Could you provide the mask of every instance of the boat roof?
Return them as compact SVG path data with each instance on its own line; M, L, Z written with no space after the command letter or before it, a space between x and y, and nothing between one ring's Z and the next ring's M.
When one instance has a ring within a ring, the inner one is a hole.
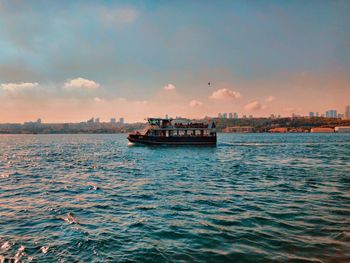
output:
M174 119L170 118L156 118L150 117L152 118L147 118L148 121L159 121L160 120L165 121L163 120L167 121L171 121Z

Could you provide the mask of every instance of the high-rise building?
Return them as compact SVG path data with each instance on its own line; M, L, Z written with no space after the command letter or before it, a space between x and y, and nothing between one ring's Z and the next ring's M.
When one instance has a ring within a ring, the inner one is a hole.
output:
M345 117L345 118L349 119L350 117L350 105L347 105L345 108L345 115L344 113Z
M233 113L229 113L229 119L232 119L233 117Z
M111 118L110 121L110 123L116 123L116 118Z
M333 118L337 118L338 116L337 111L335 110L332 111L332 116Z
M222 118L222 114L220 113L218 113L218 118Z
M315 116L314 112L309 112L309 116L310 118L315 117Z
M121 124L124 124L124 118L122 116L119 120L120 125Z
M227 119L227 113L223 113L223 118L226 119Z
M328 118L337 118L337 111L335 110L328 110L327 112L326 110L325 116Z
M238 119L238 113L236 111L234 114L234 119Z

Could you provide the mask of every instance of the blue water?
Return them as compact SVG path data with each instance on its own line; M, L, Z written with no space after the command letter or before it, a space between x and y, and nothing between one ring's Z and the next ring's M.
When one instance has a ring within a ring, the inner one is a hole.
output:
M126 261L161 262L226 262L322 262L350 262L350 134L219 134L217 147L151 147L129 146L124 135L0 135L0 262L8 260L22 262L122 262Z

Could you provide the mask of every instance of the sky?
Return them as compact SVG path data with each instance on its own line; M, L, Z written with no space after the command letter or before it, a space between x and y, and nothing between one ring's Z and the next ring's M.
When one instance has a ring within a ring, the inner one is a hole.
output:
M0 122L23 122L41 118L43 122L76 122L98 117L104 122L113 117L124 117L127 122L142 121L149 116L179 116L191 118L200 118L206 116L217 116L219 112L236 112L240 115L267 116L271 114L289 116L293 113L307 115L310 111L322 113L330 109L335 109L342 113L350 101L350 0L271 1L196 1L48 1L0 0Z

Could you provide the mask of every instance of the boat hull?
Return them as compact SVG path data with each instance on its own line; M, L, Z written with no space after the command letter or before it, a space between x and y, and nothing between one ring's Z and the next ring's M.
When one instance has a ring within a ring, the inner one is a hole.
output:
M212 146L216 145L217 139L216 141L216 136L202 136L204 137L196 136L173 136L169 137L155 136L140 135L134 134L129 134L128 139L131 143L135 143L149 145L195 145Z

